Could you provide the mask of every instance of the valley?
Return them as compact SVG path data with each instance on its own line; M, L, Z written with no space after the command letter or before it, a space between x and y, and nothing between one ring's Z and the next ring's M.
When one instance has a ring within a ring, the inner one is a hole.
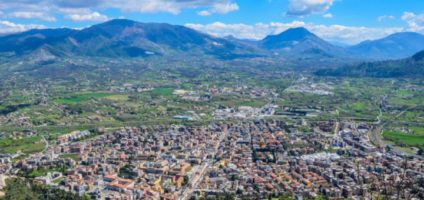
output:
M28 194L58 195L50 198L89 199L288 199L294 198L315 199L390 199L396 196L402 199L420 198L424 196L420 185L424 151L424 63L420 45L424 47L424 36L405 32L347 47L339 47L329 43L304 28L292 28L275 35L270 35L259 41L245 41L234 38L218 38L183 26L116 19L82 29L48 29L34 30L0 37L0 179L0 184L4 179L6 194L16 194L16 188L28 190Z

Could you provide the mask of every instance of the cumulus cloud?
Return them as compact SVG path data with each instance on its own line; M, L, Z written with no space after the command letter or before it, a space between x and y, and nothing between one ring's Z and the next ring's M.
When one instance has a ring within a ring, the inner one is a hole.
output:
M333 4L334 0L289 0L289 4L288 8L287 15L297 16L301 16L315 14L320 14L325 12L330 9Z
M71 14L64 17L73 21L91 21L98 22L107 21L108 19L108 17L97 12L91 12L93 13L81 14Z
M301 27L305 27L322 38L329 41L335 41L350 44L355 44L365 40L369 40L381 38L393 33L403 31L403 27L379 28L362 27L354 26L332 25L319 25L310 23L306 23L302 21L294 21L289 23L281 23L277 22L267 23L259 23L251 25L245 24L227 24L219 22L208 24L186 24L187 27L192 28L219 37L227 36L231 35L238 38L245 39L253 39L257 40L262 39L268 35L280 33L290 28Z
M234 3L216 3L218 4L214 4L211 9L207 10L203 10L198 12L198 15L203 16L209 16L215 13L221 14L225 14L230 12L238 10L239 8L238 4Z
M393 20L396 18L394 16L390 15L381 15L383 16L379 16L377 19L377 21L382 22L388 20Z
M7 15L10 17L16 18L29 19L39 19L45 21L51 22L56 21L56 19L55 17L43 12L38 12L24 11L21 11L17 12L13 12Z
M6 34L18 32L22 32L31 29L37 29L46 28L46 27L42 25L32 24L18 24L8 21L6 21L0 20L0 33L1 35Z
M210 16L212 13L211 12L206 10L203 10L196 13L200 16Z
M139 12L146 13L165 12L175 14L179 14L185 5L178 2L180 1L170 0L172 1L160 0L128 0L124 2L122 1L116 0L112 0L108 1L106 0L99 5L102 7L108 7L117 8L122 10L126 12Z
M97 11L110 8L118 9L125 12L139 12L146 13L165 12L174 14L178 14L185 9L204 9L203 15L216 13L223 14L233 11L238 10L238 5L231 0L127 0L125 1L119 0L44 0L16 0L12 1L0 1L0 10L6 13L11 12L44 12L53 13L57 12L61 14L60 10L85 9L91 9ZM69 16L68 19L72 19ZM91 19L89 16L87 19Z
M404 13L401 18L404 21L408 24L408 30L411 31L419 32L424 33L424 13L420 14L416 14L412 12L404 12Z
M229 12L235 11L239 9L239 6L235 3L219 3L214 5L213 6L212 10L214 13L225 14Z
M322 16L325 18L333 18L333 15L331 13L327 13Z
M258 23L253 25L241 24L226 24L221 22L217 22L205 25L201 24L186 24L187 27L207 33L217 37L232 36L243 39L253 39L257 40L261 39L270 34L276 34L285 30L292 27L296 27L305 26L305 23L301 21L294 21L290 23Z

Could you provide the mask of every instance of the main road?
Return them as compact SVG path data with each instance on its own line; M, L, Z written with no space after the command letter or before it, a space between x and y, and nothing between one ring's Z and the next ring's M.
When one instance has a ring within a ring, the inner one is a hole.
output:
M186 187L181 191L181 195L176 199L180 200L186 200L190 198L193 191L197 188L198 184L202 181L204 176L209 168L213 165L214 161L214 157L218 150L220 145L225 138L227 138L228 134L228 130L226 130L221 136L218 141L213 150L212 157L212 159L208 159L203 161L202 165L201 165L192 170L195 170L192 172L193 176L189 183L187 187Z

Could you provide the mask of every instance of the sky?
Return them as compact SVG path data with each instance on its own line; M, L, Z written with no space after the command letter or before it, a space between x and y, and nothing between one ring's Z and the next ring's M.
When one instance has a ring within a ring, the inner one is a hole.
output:
M343 44L355 44L365 40L371 40L381 38L396 32L409 31L424 33L424 0L0 0L0 35L9 34L36 28L83 28L109 20L118 18L122 18L145 22L157 22L183 25L219 37L231 35L238 38L259 40L270 34L277 34L287 29L302 26L319 36L331 42Z

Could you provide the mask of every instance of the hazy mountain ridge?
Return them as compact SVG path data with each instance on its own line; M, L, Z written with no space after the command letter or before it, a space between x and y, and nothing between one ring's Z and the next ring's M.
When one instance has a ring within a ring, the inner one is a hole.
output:
M356 55L366 58L383 60L386 59L399 59L409 57L419 51L424 50L424 36L418 33L410 32L402 32L393 34L381 39L370 41L365 41L357 45L348 48L348 50Z
M403 77L424 77L424 51L422 51L409 58L400 60L383 61L373 62L366 62L359 65L351 66L347 66L335 69L322 69L315 72L316 75L325 76L336 76L359 77L378 77L382 78Z
M216 38L185 27L167 24L153 23L143 23L127 20L113 20L101 24L95 25L85 29L80 30L58 29L34 30L4 37L0 37L0 52L12 52L17 55L28 54L43 46L47 45L71 55L98 57L133 57L168 54L172 52L185 52L205 54L222 58L229 56L234 57L255 54L255 50L240 44L236 44L221 38ZM17 45L8 45L15 43Z
M325 67L333 67L355 63L366 60L391 59L400 57L411 56L419 50L424 49L424 36L417 33L396 33L385 38L373 41L367 41L351 47L338 47L324 40L302 27L289 29L277 35L270 35L259 41L242 40L232 37L219 38L182 26L160 23L142 23L130 20L116 19L80 30L66 29L55 29L33 30L0 37L0 60L4 61L0 67L1 71L14 71L37 70L46 65L51 65L56 62L64 66L70 63L77 58L81 66L102 62L101 60L118 58L128 61L132 58L145 58L156 57L167 61L178 60L188 63L194 58L202 59L206 62L212 62L248 58L243 61L247 63L260 62L272 62L301 69L315 69ZM407 61L407 60L390 62L391 66L401 62L412 66L418 62ZM362 63L369 67L378 65L374 63ZM84 70L84 67L78 67L77 70ZM320 71L325 74L330 72ZM52 65L49 69L55 69Z
M52 54L98 57L142 57L154 55L171 55L176 52L183 53L204 54L223 59L229 59L241 57L269 56L276 55L289 58L296 57L300 58L305 57L344 58L348 57L359 59L392 59L408 57L419 51L424 49L424 36L417 33L397 33L381 39L372 41L366 41L352 47L338 47L324 40L302 27L289 29L277 35L270 35L259 41L246 41L231 37L219 38L182 26L160 23L142 23L130 20L116 19L80 30L62 28L58 29L31 30L26 32L0 37L0 53L18 56L28 54L40 48L55 50Z

